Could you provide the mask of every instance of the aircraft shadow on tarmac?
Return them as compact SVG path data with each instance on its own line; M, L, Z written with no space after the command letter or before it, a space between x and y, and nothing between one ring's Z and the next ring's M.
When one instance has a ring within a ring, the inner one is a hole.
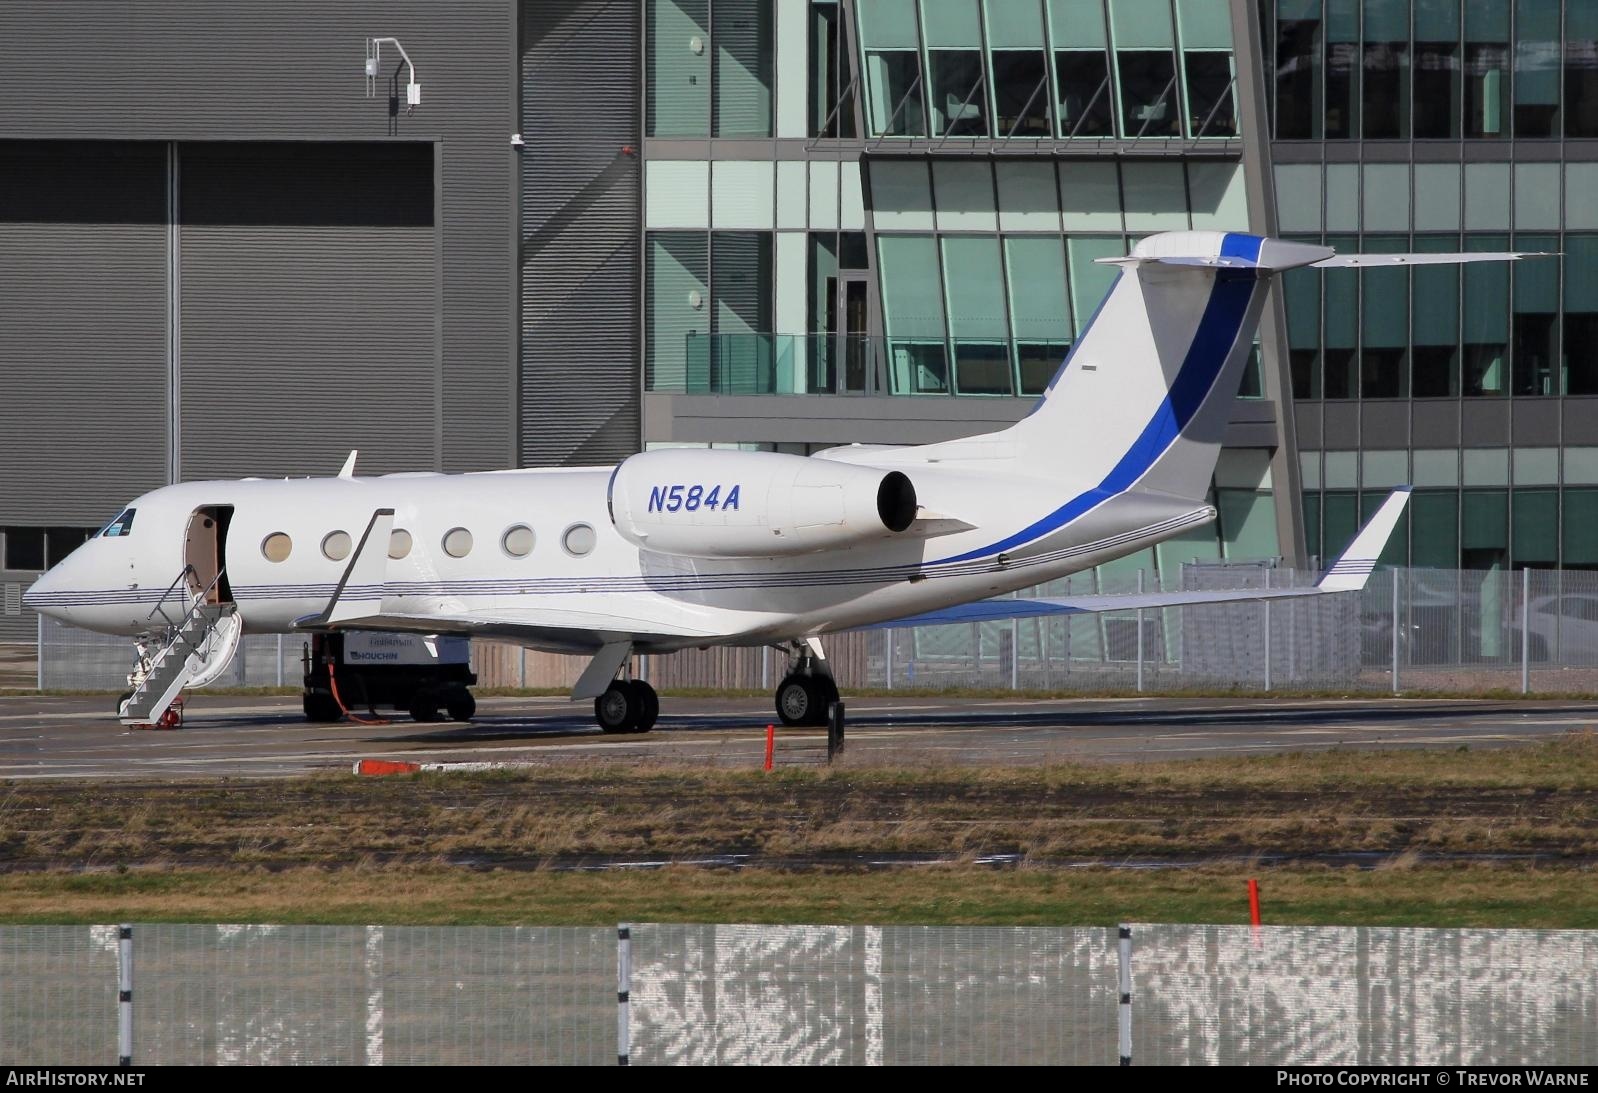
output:
M1468 706L1455 703L1407 704L1400 706L1376 704L1356 707L1342 705L1240 706L1157 709L1075 709L1065 706L1042 710L946 709L874 713L868 710L847 716L850 728L862 729L904 726L971 729L1014 728L1124 728L1156 730L1235 726L1252 728L1313 726L1322 727L1438 721L1461 724L1525 713L1534 723L1543 714L1598 719L1598 705L1553 705L1528 708L1514 703ZM392 726L399 731L367 738L368 743L427 742L461 743L561 737L599 737L603 735L583 711L569 714L503 715L445 727L417 725L418 732L405 732L403 723ZM730 714L663 714L653 733L734 731L765 728L766 721L756 716ZM637 738L618 735L619 742Z

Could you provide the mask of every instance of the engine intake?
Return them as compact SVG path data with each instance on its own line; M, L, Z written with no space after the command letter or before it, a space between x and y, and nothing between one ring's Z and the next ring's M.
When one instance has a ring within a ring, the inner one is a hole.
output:
M712 558L764 557L800 554L887 539L908 530L916 518L918 502L914 485L904 473L785 454L697 449L671 449L638 454L624 461L612 476L608 500L612 521L622 536L640 548L678 556Z

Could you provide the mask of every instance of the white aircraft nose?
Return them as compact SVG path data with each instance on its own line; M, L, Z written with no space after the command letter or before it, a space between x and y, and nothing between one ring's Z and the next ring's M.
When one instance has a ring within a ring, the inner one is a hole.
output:
M73 587L71 576L67 571L70 566L70 558L53 567L41 576L23 595L23 604L30 609L58 620L66 621L70 612L70 593Z

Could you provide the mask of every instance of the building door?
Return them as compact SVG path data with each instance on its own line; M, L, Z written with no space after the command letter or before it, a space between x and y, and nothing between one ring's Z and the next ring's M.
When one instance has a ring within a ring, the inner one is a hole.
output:
M870 339L871 296L869 273L843 271L837 279L837 297L834 359L837 363L837 393L867 393L868 377L872 375L872 347Z

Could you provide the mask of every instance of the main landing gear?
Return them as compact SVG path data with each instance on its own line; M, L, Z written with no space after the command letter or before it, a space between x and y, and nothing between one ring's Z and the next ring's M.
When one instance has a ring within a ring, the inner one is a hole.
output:
M644 680L615 680L594 702L595 718L600 728L608 734L647 733L653 728L660 711L659 698L653 687Z
M818 726L827 724L829 706L839 701L840 694L825 660L811 651L816 647L809 643L796 646L792 654L791 670L780 682L775 693L775 701L778 717L785 726Z

